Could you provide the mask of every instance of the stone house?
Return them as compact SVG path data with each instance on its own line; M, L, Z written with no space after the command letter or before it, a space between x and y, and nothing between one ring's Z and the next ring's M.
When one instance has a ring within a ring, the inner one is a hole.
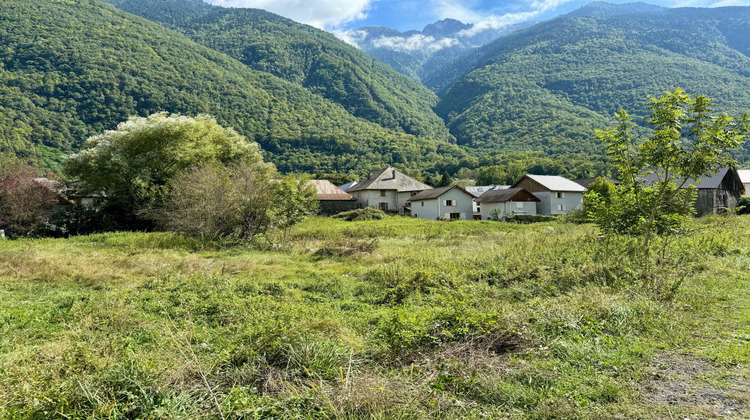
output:
M353 210L359 208L359 204L357 203L357 199L353 197L336 186L328 180L311 180L310 182L316 187L316 197L319 202L319 213L323 215L332 215L347 211Z
M356 198L361 207L373 207L378 208L384 211L402 214L410 212L407 206L408 199L425 190L432 189L432 187L416 180L404 174L392 167L389 167L376 173L365 181L358 183L345 191Z

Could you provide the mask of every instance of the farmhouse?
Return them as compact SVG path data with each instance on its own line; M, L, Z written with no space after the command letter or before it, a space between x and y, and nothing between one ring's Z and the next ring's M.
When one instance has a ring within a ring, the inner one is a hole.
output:
M697 188L697 196L695 204L695 212L696 216L700 216L721 213L727 210L734 210L736 207L745 189L737 170L723 168L714 175L709 177L705 177L698 180L690 179L686 181L685 186L692 185ZM659 180L659 173L650 173L644 177L645 185L652 185Z
M416 180L400 172L393 167L389 167L379 172L378 172L368 179L349 188L346 192L352 195L362 207L375 207L387 212L396 212L403 215L407 210L406 206L408 200L418 193L425 190L432 189L430 186Z
M544 215L564 215L580 206L583 200L583 193L587 190L583 186L563 177L557 176L553 176L533 175L527 174L514 184L511 188L523 188L530 192L540 200L536 205L537 214Z
M434 220L442 219L461 220L469 220L473 219L473 206L474 196L461 187L456 185L425 190L415 195L408 200L411 205L411 213L413 217Z
M353 197L336 186L328 180L311 180L310 182L316 187L316 197L319 202L319 212L323 215L332 215L358 208L357 199Z
M474 196L475 200L473 206L474 219L478 220L482 220L480 212L480 206L476 199L486 192L491 190L500 189L506 189L510 186L465 186L465 190Z
M506 189L489 190L476 199L480 207L481 220L491 220L494 212L498 218L502 218L515 215L528 215L532 216L537 215L537 205L541 200L534 195L523 188L508 188Z

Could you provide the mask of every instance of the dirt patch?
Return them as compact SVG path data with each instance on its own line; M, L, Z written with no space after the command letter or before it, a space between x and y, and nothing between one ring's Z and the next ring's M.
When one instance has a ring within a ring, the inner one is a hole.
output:
M720 387L709 383L710 376L719 373L719 369L710 362L690 355L659 355L650 363L650 369L642 386L641 391L648 403L686 409L687 412L700 413L701 418L745 418L749 415L747 395L750 395L750 385L747 381L736 378L730 378L729 385Z

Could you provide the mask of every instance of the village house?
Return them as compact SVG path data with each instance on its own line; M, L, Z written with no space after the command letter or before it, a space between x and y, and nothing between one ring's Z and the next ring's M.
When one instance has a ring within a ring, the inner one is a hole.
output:
M356 198L361 207L373 207L378 208L384 211L397 213L401 214L408 213L407 201L418 193L425 190L432 189L429 185L422 183L400 172L393 167L389 167L379 172L378 172L368 179L349 188L346 192Z
M466 191L473 195L475 199L473 205L473 212L475 220L482 220L481 215L481 209L479 203L475 200L486 192L495 189L506 189L510 186L468 186L464 187Z
M747 196L748 195L748 191L750 191L750 170L737 170L739 176L744 188L743 192L741 196L743 198Z
M497 218L502 218L519 215L529 216L533 216L537 215L537 205L541 200L531 193L523 188L507 188L503 189L493 189L486 192L475 200L479 204L481 220L491 220L494 212Z
M685 186L691 185L697 187L697 196L694 207L696 216L701 216L713 214L719 214L728 210L733 211L736 207L745 189L743 183L737 170L722 168L715 175L701 178L697 181L693 179L687 179ZM647 175L644 178L646 187L659 181L659 174L654 172Z
M332 215L347 211L353 210L359 208L356 198L345 192L327 180L311 180L310 182L316 187L316 197L319 202L319 213L323 215Z
M542 215L564 215L581 206L586 188L570 180L560 176L538 175L534 175L526 174L510 188L523 188L537 197L540 201L536 203L537 214Z
M474 196L458 185L429 189L421 192L415 195L408 200L411 205L411 216L431 220L447 219L454 220L473 220L473 206Z

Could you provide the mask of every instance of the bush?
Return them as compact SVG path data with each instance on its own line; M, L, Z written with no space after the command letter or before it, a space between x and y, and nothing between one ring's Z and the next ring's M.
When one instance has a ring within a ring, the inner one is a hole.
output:
M377 220L381 220L390 216L381 210L370 207L366 207L368 208L354 210L340 213L340 214L333 216L333 218L340 219L346 221L358 221Z

